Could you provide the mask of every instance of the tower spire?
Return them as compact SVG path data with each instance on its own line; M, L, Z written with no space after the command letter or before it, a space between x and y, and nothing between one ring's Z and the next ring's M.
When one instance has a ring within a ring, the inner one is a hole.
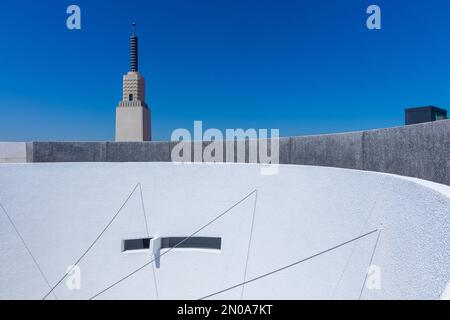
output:
M138 71L138 39L136 35L135 34L135 22L133 22L132 25L132 34L130 38L130 63L131 71L136 72Z

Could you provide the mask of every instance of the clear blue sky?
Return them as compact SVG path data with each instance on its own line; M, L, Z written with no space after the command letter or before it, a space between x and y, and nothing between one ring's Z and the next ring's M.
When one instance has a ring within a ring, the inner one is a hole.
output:
M129 70L128 48L131 22L136 20L140 54L140 70L147 80L147 99L152 111L153 137L157 140L168 139L175 128L192 128L193 120L203 120L206 128L279 128L282 136L347 131L404 124L404 107L427 105L450 107L450 0L375 1L355 0L300 0L294 1L228 0L54 1L47 0L31 1L3 0L1 4L0 29L1 48L0 107L0 141L59 140L114 140L115 108L121 97L121 76ZM371 31L366 28L366 7L376 3L382 8L382 31ZM66 7L71 4L80 5L82 12L82 31L69 31L66 27Z

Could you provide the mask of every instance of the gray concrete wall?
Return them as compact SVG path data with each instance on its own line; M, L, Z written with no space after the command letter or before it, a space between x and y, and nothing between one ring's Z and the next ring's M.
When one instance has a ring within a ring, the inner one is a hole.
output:
M363 170L383 172L415 177L450 185L450 120L443 120L430 123L379 130L367 131L363 133Z
M170 161L170 142L32 142L28 144L31 156L28 157L28 162L153 162L166 162Z
M436 122L393 128L337 134L310 136L289 137L280 139L280 163L336 167L383 172L415 177L450 185L450 119ZM171 152L175 144L174 142L33 142L27 144L27 161L32 162L59 162L100 161L106 162L159 161L166 162L171 160ZM248 153L248 141L245 146L246 154L245 162L249 162ZM204 141L203 148L210 143ZM236 152L233 161L237 161Z
M363 132L348 133L325 135L294 137L291 138L291 164L295 164L323 166L358 169L363 169Z

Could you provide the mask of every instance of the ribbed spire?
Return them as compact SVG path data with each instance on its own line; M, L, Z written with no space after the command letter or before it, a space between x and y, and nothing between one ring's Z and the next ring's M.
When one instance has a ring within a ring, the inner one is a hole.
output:
M132 26L132 35L130 38L130 63L131 71L135 72L138 71L138 39L136 35L135 34L135 24L133 21Z

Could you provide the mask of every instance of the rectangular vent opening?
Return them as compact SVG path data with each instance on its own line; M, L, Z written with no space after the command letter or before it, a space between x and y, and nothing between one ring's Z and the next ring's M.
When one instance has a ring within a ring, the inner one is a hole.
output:
M149 249L150 247L150 242L151 238L145 238L141 239L136 239L124 240L123 243L123 250L121 251L129 251L140 250Z
M193 237L186 239L186 237L163 237L161 240L161 249L180 248L206 249L221 250L221 238L217 237Z

